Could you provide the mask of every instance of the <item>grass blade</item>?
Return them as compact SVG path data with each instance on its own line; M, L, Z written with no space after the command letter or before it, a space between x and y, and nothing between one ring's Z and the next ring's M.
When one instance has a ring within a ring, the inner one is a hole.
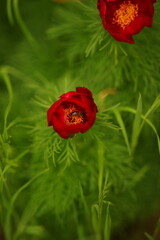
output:
M129 154L130 156L131 154L131 150L128 137L127 132L125 127L124 122L119 111L115 110L114 109L114 113L116 117L118 123L120 127L125 141Z

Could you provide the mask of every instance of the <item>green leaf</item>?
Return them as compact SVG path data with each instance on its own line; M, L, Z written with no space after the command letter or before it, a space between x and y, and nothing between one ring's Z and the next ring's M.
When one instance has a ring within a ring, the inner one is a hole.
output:
M132 130L131 145L132 151L134 150L138 142L138 138L140 133L140 126L142 119L141 121L142 109L142 104L141 95L139 95L139 97L137 107L135 118L133 124Z
M111 220L109 208L109 204L108 203L106 214L106 216L104 228L104 240L109 240L110 239L111 227Z
M157 138L158 148L160 154L160 138L157 130L153 123L143 115L141 115L141 117L143 121L141 124L140 128L140 132L142 128L144 123L146 123L151 127L155 134ZM128 107L121 107L120 106L119 111L130 112L134 114L136 114L136 110L132 108Z
M96 234L100 233L99 232L98 216L99 212L99 208L98 204L94 204L94 206L93 204L91 209L92 215L92 222L93 228Z
M160 105L160 94L155 100L145 115L145 118L149 118L147 117L152 113L157 110L158 107L159 109Z
M20 193L26 188L36 179L47 172L50 169L46 169L41 172L40 172L26 183L16 191L11 200L10 203L7 213L5 222L5 226L4 231L5 229L6 238L7 240L11 240L12 238L12 231L11 218L14 207L15 202Z

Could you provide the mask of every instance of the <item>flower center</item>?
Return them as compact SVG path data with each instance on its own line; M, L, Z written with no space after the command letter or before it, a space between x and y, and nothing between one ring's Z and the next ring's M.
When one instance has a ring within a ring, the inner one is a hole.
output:
M132 4L131 1L128 1L127 4L124 0L124 3L121 4L119 9L116 10L114 14L113 21L112 23L114 24L116 23L121 26L124 30L126 27L126 26L130 24L135 18L136 17L138 16L138 4Z
M66 124L69 125L81 123L83 123L87 120L86 119L85 120L86 116L85 112L83 112L81 111L76 109L75 106L71 106L68 108L64 109L66 121Z

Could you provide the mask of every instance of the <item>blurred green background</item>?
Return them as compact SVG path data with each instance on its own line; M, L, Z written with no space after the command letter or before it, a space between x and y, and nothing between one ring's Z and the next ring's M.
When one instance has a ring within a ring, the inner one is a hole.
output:
M160 18L159 12L160 6L159 1L154 4L155 14L152 29L144 28L138 35L134 36L135 45L117 42L104 30L95 1L56 2L49 0L0 0L0 240L129 240L160 240L160 141L159 137L160 129L160 38L159 30ZM78 86L84 86L91 90L99 111L94 125L86 134L77 134L73 139L65 140L60 138L47 123L46 114L49 107L61 94L73 90Z

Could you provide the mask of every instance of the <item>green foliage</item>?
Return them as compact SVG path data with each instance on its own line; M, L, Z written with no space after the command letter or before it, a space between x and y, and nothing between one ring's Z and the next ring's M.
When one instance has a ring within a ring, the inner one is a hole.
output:
M49 240L53 239L72 240L108 240L113 238L116 232L120 233L128 223L133 223L138 217L142 220L150 217L151 213L159 211L160 191L160 176L159 165L160 139L159 135L160 129L159 121L160 117L159 50L159 1L155 5L155 17L152 29L145 28L135 36L136 45L116 42L103 27L95 1L56 3L52 1L28 1L8 0L1 3L2 11L0 25L1 36L0 43L1 58L0 63L0 184L0 226L4 233L6 240ZM86 86L93 92L93 96L98 107L97 119L93 127L84 134L77 134L74 138L67 140L62 139L47 124L46 113L51 104L57 100L60 95L68 91L74 90L78 86ZM159 223L151 235L146 231L146 238L153 240L158 236Z

